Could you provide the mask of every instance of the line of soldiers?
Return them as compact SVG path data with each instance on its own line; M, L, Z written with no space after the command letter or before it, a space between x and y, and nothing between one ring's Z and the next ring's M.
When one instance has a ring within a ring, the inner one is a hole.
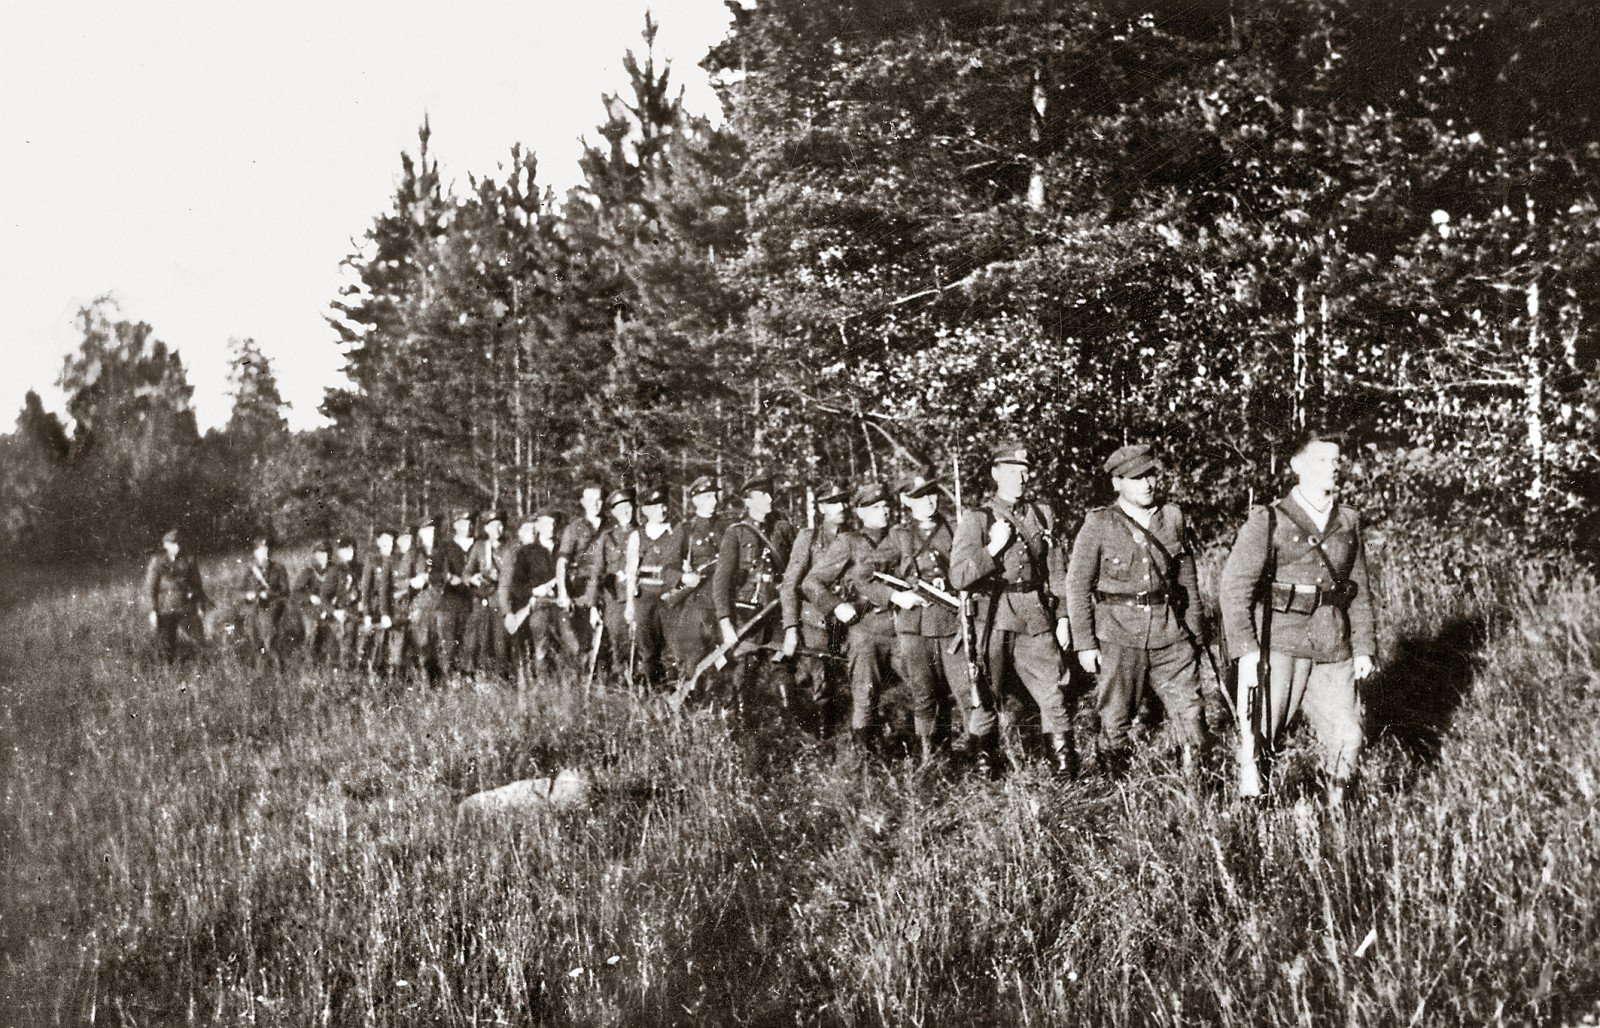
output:
M884 754L889 736L884 700L893 681L903 683L920 758L929 763L954 750L983 775L999 773L999 729L1017 710L1037 716L1044 758L1062 776L1077 773L1075 673L1094 677L1091 706L1100 725L1096 764L1112 775L1126 771L1136 714L1152 698L1163 709L1187 770L1197 766L1208 736L1199 669L1207 662L1241 725L1239 791L1260 796L1289 722L1302 712L1314 731L1333 799L1354 773L1362 742L1360 682L1374 670L1375 626L1358 514L1337 501L1342 439L1310 434L1292 455L1296 485L1287 496L1250 513L1221 571L1218 601L1224 642L1239 664L1234 688L1222 684L1201 613L1193 541L1181 507L1159 500L1160 463L1149 445L1123 446L1104 462L1116 500L1087 513L1068 551L1051 506L1028 495L1033 462L1025 445L1006 440L991 452L992 494L950 519L941 509L942 483L924 474L900 483L816 486L806 527L799 529L774 509L774 479L757 471L740 484L741 513L726 513L719 480L703 475L687 488L688 515L674 525L663 489L606 491L594 481L580 489L581 514L556 535L557 514L547 509L520 519L509 541L502 513L458 511L415 528L375 532L375 556L363 566L350 539L319 547L293 586L262 537L238 581L241 629L258 659L275 662L287 610L300 612L306 656L384 672L420 671L436 682L452 674L539 675L583 661L591 678L603 663L641 692L671 692L678 703L708 680L736 712L754 695L773 697L821 735L829 734L847 702L850 738L862 752ZM161 640L184 608L176 596L204 597L197 571L168 538L168 553L152 557L146 585ZM895 499L907 516L892 524Z

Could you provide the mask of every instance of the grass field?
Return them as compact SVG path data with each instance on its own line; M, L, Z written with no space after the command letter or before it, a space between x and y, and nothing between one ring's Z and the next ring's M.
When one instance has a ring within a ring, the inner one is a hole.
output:
M1600 591L1586 575L1475 575L1469 592L1379 553L1386 568L1385 669L1368 691L1374 741L1362 786L1344 813L1329 812L1297 791L1267 809L1239 808L1221 790L1191 791L1155 745L1127 781L1056 784L1029 768L994 784L913 774L908 764L860 768L784 727L739 728L706 711L677 722L614 691L384 690L340 674L260 676L227 662L170 671L148 660L132 582L34 582L0 613L0 658L4 663L5 877L0 959L5 1024L928 1024L1579 1024L1600 993ZM454 805L471 792L569 766L594 771L593 807L514 823L460 820Z

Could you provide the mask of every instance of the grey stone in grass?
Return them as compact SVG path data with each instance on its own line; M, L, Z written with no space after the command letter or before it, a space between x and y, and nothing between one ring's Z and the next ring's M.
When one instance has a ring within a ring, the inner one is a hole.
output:
M555 810L578 808L587 805L590 798L592 782L588 773L573 769L565 769L552 778L537 778L521 780L467 797L459 805L460 814L499 816L543 813Z

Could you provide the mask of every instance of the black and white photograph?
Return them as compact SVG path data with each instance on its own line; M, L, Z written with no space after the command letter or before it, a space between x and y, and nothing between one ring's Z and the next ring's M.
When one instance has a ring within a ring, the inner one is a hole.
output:
M806 1026L1572 1026L1600 1024L1600 6L1587 0L295 0L261 4L0 0L0 1026Z

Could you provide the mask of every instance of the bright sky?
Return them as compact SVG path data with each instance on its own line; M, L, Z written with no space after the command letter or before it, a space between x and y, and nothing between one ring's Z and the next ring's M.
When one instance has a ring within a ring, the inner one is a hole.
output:
M445 179L465 188L468 173L491 172L517 141L540 156L540 178L562 191L576 181L580 135L597 140L601 92L624 89L623 51L638 48L647 7L659 22L658 57L669 58L692 112L715 115L715 101L698 60L725 32L730 18L722 0L491 0L445 3L420 0L112 3L75 0L0 0L0 384L0 432L9 431L26 389L38 389L51 410L63 407L55 382L64 357L75 348L73 314L99 293L113 292L127 318L147 321L185 359L202 428L227 420L226 340L252 335L272 359L295 427L316 425L323 388L337 380L342 361L323 317L343 278L338 265L392 196L401 150L415 150L417 129L426 111Z

